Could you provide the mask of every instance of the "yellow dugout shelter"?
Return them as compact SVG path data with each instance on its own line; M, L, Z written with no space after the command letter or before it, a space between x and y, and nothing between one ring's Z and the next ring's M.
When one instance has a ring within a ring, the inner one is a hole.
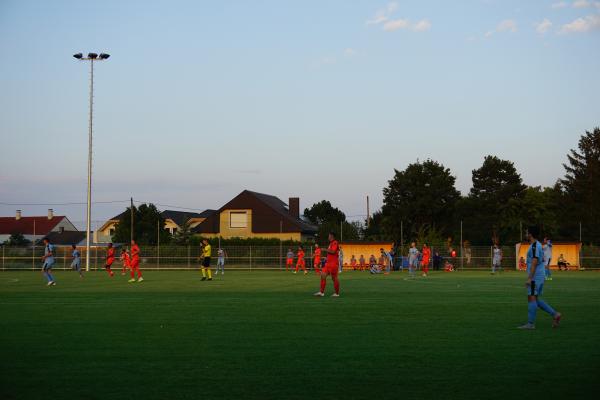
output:
M557 260L561 254L570 267L575 268L580 268L580 257L581 243L575 242L552 242L552 258L550 268L553 269L557 269ZM522 256L526 261L528 251L530 244L526 242L516 244L516 256L515 263L517 270L518 268L519 261Z

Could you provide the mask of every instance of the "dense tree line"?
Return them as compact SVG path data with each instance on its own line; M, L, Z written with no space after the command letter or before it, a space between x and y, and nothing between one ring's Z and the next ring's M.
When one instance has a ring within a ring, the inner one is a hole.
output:
M565 176L561 178L551 187L530 187L524 184L513 162L490 155L485 157L481 167L472 171L472 188L467 195L461 196L455 187L455 179L448 168L433 160L413 163L401 171L396 170L393 177L383 190L384 202L381 210L375 213L361 234L365 239L405 241L425 238L430 241L458 240L461 222L463 226L463 238L474 244L489 244L493 241L508 243L519 241L527 225L538 224L545 234L556 240L579 240L579 228L581 223L583 242L590 244L600 244L600 129L596 128L591 132L586 132L579 140L577 148L570 151L565 165Z

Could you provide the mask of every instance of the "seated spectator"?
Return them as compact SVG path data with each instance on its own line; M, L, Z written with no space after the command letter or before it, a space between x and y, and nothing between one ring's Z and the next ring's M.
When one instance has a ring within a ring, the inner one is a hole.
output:
M369 259L369 266L372 267L373 265L377 265L377 261L376 257L372 254Z
M366 261L363 255L361 255L359 259L359 270L364 270L366 267Z
M354 255L352 255L350 261L350 267L354 270L358 269L357 268L357 260Z
M568 270L568 265L569 267L570 263L568 263L564 257L565 256L561 253L558 258L557 261L557 265L559 270Z
M524 257L520 257L519 261L518 268L519 271L523 271L527 269L526 261L525 261Z
M454 272L455 270L453 264L446 260L444 267L444 271L447 272Z

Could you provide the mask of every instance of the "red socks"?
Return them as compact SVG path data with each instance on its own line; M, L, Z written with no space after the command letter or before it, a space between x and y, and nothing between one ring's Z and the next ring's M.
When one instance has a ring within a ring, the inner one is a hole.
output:
M320 292L323 293L325 292L326 282L326 278L321 278L320 285Z

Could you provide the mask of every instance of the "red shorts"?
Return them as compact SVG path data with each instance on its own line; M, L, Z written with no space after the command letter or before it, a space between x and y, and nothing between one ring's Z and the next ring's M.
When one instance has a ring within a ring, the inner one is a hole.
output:
M139 266L139 258L132 258L130 262L130 267L133 268L138 268Z
M320 266L321 261L320 258L321 257L315 257L314 260L314 265L316 266Z
M294 259L292 259L288 258L286 262L286 265L293 265L294 263Z
M326 265L322 270L323 273L330 275L332 275L332 277L337 276L339 272L338 265L333 266L331 265Z
M113 262L114 264L114 258L108 258L106 261L106 266L110 266L108 267L112 266Z
M304 259L300 259L297 261L297 265L300 266L305 266L305 261Z

